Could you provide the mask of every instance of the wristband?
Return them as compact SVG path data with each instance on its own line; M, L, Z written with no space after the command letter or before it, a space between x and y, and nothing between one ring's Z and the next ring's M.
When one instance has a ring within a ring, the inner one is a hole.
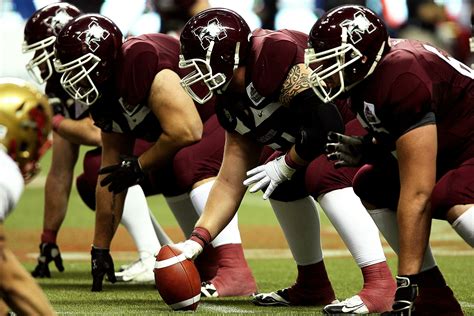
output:
M52 127L55 132L58 132L59 127L61 123L65 118L64 116L60 114L57 114L53 116L52 121Z
M200 227L196 227L191 234L190 239L200 244L203 248L208 244L211 242L211 236L209 232L206 228Z

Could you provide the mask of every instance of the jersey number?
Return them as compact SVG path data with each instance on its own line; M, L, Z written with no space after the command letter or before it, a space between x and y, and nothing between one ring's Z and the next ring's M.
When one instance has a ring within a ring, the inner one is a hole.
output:
M435 54L445 61L449 64L461 74L468 77L472 79L474 79L474 71L470 68L452 57L443 55L440 51L433 47L429 45L423 44L424 48L429 51Z

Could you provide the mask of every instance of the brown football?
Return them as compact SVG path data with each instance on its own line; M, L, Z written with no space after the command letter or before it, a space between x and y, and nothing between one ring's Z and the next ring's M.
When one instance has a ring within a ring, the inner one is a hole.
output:
M173 310L196 310L200 300L201 290L201 282L198 270L192 261L186 258L179 249L170 245L165 245L160 250L156 257L155 269L154 270L156 287L165 303L170 306Z

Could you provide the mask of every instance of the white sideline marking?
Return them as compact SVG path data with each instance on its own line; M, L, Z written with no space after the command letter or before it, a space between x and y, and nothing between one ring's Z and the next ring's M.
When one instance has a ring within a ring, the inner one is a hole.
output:
M461 307L466 308L474 308L474 303L461 301L459 302L461 306Z
M247 259L290 259L293 258L289 249L246 249L244 252ZM434 255L453 256L474 256L474 249L460 250L452 250L448 248L432 248ZM63 260L76 261L90 261L90 252L61 252ZM135 260L139 255L135 252L113 252L113 256L114 260L121 261ZM347 257L351 256L348 250L342 249L327 249L323 251L325 257ZM28 253L26 257L34 259L38 258L39 253ZM391 252L390 248L384 248L386 253Z

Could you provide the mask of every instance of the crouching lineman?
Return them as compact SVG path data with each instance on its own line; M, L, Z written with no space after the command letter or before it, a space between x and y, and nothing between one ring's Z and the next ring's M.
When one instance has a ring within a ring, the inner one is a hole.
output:
M90 209L95 210L95 190L100 163L94 163L101 160L101 140L100 129L94 125L87 107L73 100L62 88L59 81L60 77L53 69L54 43L59 32L67 22L82 13L79 9L64 1L50 4L36 11L25 24L23 50L27 54L35 53L26 66L29 74L39 84L46 84L45 88L53 113L53 132L52 161L46 180L44 195L44 212L43 229L40 239L38 263L32 273L34 277L51 277L49 265L53 262L60 272L65 271L57 241L57 237L66 215L68 202L72 186L75 166L78 161L80 146L92 146L97 147L88 151L84 157L84 172L76 180L76 187L81 198ZM130 234L139 253L139 259L118 272L117 280L122 281L150 282L154 280L154 255L162 243L167 243L170 239L158 237L166 236L158 225L156 233L142 188L138 185L132 187L128 192L121 222ZM151 145L144 142L137 142L134 150L141 153Z
M310 89L305 73L304 54L308 38L306 34L290 30L275 31L258 29L251 32L246 22L236 13L228 9L217 8L204 11L191 19L186 25L181 35L181 66L194 70L181 81L187 92L200 103L218 92L216 110L220 122L227 130L223 164L210 195L204 212L197 223L191 239L182 244L186 254L191 258L197 255L205 244L214 238L235 214L246 190L245 185L253 185L250 191L265 190L264 198L268 198L282 227L298 267L298 278L294 286L272 293L255 296L254 302L260 305L325 305L334 302L336 297L325 267L320 239L320 223L314 199L318 200L358 264L364 277L363 289L349 302L340 308L344 312L382 312L390 309L395 291L395 284L385 259L377 228L350 186L355 169L338 172L322 153L328 130L344 130L343 121L336 106L323 104ZM278 150L263 166L257 166L264 144ZM198 83L209 88L204 96L197 91ZM354 124L355 131L364 132L360 125Z
M371 209L378 208L377 221L392 227L397 235L391 244L398 255L398 285L391 313L395 315L410 315L412 311L418 315L463 315L461 308L438 268L424 269L425 256L429 241L432 218L447 220L458 234L473 248L474 242L474 71L445 52L427 43L405 39L390 39L385 24L374 12L362 6L346 5L328 11L311 28L305 59L313 69L308 78L315 93L325 103L342 96L350 97L352 110L369 134L367 138L354 137L333 133L329 135L328 157L340 165L360 165L372 159L359 170L354 179L354 190ZM385 152L390 153L391 160L380 161L372 158Z
M102 131L103 154L97 194L96 224L92 252L93 291L101 291L103 275L113 270L113 261L108 250L122 213L125 193L129 187L150 176L154 186L154 194L163 194L182 229L189 236L196 221L204 206L221 164L224 144L224 131L218 124L212 100L204 104L196 105L180 86L180 79L184 73L178 68L179 41L165 34L150 34L133 37L122 43L122 33L112 21L100 15L90 14L76 17L59 33L55 46L56 52L55 69L62 74L61 85L74 98L89 107L95 123ZM244 257L237 220L235 216L231 223L207 250L208 261L213 264L202 264L199 268L203 281L215 279L218 296L250 295L256 291L256 284ZM151 147L139 156L133 155L132 148L138 138L154 143Z

